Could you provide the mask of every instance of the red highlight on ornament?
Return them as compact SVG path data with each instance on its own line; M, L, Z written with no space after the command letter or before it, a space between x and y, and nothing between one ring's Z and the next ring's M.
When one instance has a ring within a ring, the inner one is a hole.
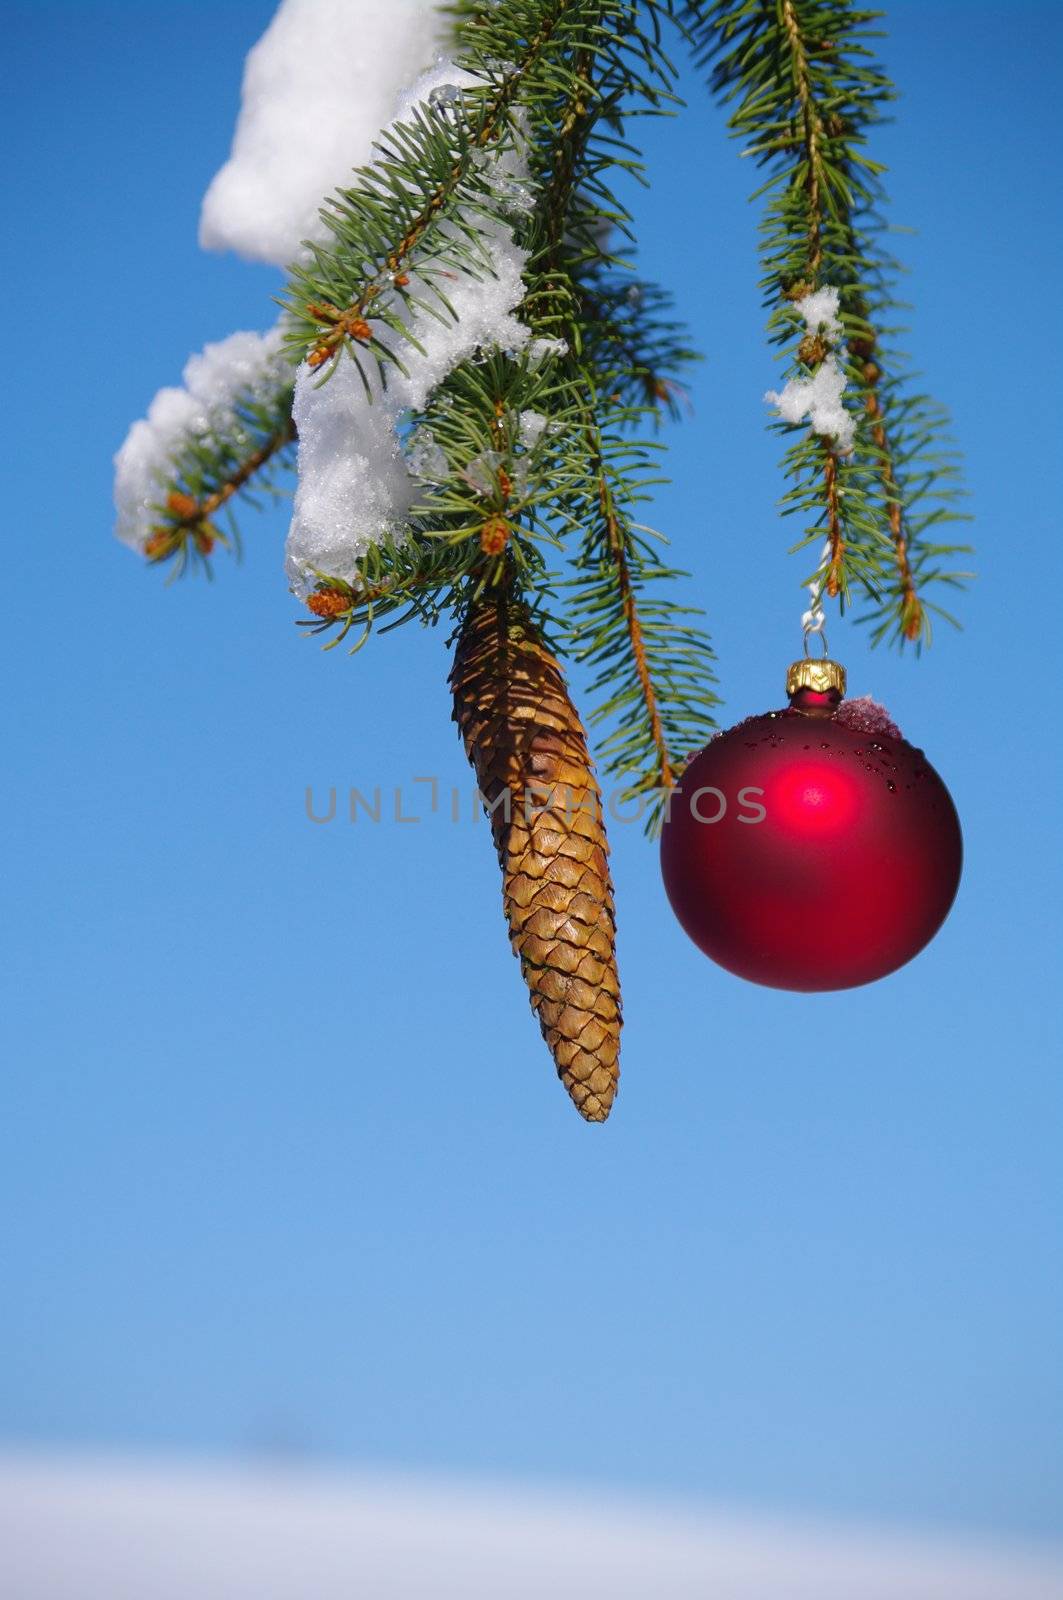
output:
M842 834L852 824L860 805L859 789L847 772L840 770L837 764L824 759L797 763L791 770L785 769L775 776L771 790L765 790L765 810L776 816L779 823L793 829L795 833L816 836Z
M661 841L662 873L669 898L682 927L705 953L729 971L757 983L798 991L841 989L876 981L911 960L939 930L956 895L963 860L959 820L948 790L923 753L906 742L885 714L872 716L865 701L850 723L838 691L816 694L799 688L788 709L748 719L713 739L688 765L670 806ZM711 799L691 807L689 797L700 790L732 795L744 790L757 793L764 814L757 827L743 826L739 807L729 806L717 817ZM703 825L699 811L715 825Z

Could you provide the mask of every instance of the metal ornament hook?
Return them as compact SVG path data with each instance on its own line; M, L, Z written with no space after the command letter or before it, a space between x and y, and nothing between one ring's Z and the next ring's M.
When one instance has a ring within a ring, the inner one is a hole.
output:
M806 659L812 659L810 647L810 640L813 636L818 637L822 647L822 656L825 660L829 655L829 650L824 626L822 622L817 628L808 627L804 628L803 645L803 652Z

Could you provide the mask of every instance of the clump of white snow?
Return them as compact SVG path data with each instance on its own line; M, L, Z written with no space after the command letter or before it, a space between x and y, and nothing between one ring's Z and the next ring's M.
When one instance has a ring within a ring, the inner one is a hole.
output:
M836 287L828 285L817 291L813 291L796 302L796 308L803 318L809 333L821 333L831 344L836 345L843 337L843 330L840 318L840 292Z
M284 266L297 255L301 240L328 237L318 213L326 195L349 183L352 168L369 162L373 141L392 115L397 96L431 60L445 39L449 23L438 14L436 0L283 0L267 30L247 55L240 108L230 158L211 182L202 205L199 236L203 248L236 251L243 256Z
M798 424L807 417L815 433L834 438L840 453L845 454L852 450L855 422L841 401L847 381L832 352L828 354L811 377L790 380L782 392L769 391L764 398L777 406L779 415L790 424Z
M811 377L791 379L781 392L768 391L763 398L777 407L779 416L791 424L798 424L806 418L816 433L833 439L840 454L849 454L854 446L855 419L842 402L847 380L838 362L834 348L844 337L839 315L839 291L836 287L827 286L807 295L795 303L809 334L820 336L829 347L826 355Z
M293 588L304 598L314 586L316 572L353 582L357 579L357 558L388 531L398 536L417 489L417 481L405 462L395 428L396 412L384 402L376 375L371 379L375 403L367 404L364 386L352 361L344 359L321 388L319 375L303 364L297 377L293 415L298 433L298 483L285 563Z
M369 390L345 352L328 377L304 363L296 380L294 416L299 438L298 483L286 554L286 569L294 591L304 598L321 574L355 583L358 559L386 532L401 538L404 521L420 490L418 466L404 456L395 424L406 411L422 412L430 394L452 370L486 346L517 352L528 342L529 330L513 315L524 294L522 275L527 258L508 223L476 211L476 223L482 260L474 271L449 263L443 285L456 318L441 319L396 296L391 306L420 347L381 328L381 337L392 337L406 372L389 363L383 378L371 353L356 350ZM478 80L445 61L439 63L403 97L399 120L409 120L417 107L447 116L455 98L448 92L484 87ZM491 156L482 169L489 180L528 184L527 166L520 148L512 146ZM428 249L405 264L410 297L440 307L431 285L437 273Z
M115 458L116 535L127 545L141 551L159 517L159 505L176 458L191 439L213 435L232 436L240 427L235 409L244 399L273 400L279 385L290 379L291 369L282 352L282 332L279 325L265 334L240 331L190 357L183 372L184 388L163 388L153 399L146 418L134 423Z

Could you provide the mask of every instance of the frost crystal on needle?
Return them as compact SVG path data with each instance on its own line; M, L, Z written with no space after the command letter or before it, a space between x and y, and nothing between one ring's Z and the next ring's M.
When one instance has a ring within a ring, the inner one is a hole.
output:
M548 428L548 418L540 412L533 410L525 410L520 413L519 420L519 440L526 450L532 451L537 447Z

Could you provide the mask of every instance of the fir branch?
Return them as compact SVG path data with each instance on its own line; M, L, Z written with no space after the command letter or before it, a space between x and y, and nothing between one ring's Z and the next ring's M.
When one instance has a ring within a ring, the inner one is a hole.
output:
M809 277L813 282L817 279L822 261L822 231L823 223L821 194L825 179L822 154L823 125L811 80L806 43L793 0L781 0L781 18L790 50L793 78L800 111L806 170L804 182L807 194L808 230L807 268Z
M645 636L637 604L632 569L638 558L630 533L621 520L607 470L601 433L594 419L587 422L587 444L591 453L598 492L598 500L609 563L614 567L617 593L625 624L636 677L649 728L649 737L654 756L652 769L653 787L666 789L674 786L677 775L673 756L666 741L658 697L648 663ZM615 698L606 704L615 711L620 708Z
M622 771L640 793L672 784L683 757L701 744L711 723L712 652L673 608L651 596L653 583L676 575L660 562L632 520L631 507L645 496L653 446L627 442L621 435L661 406L674 407L679 384L672 374L691 358L661 291L610 275L615 258L604 244L602 221L626 228L630 219L607 185L610 171L639 172L638 151L621 137L623 116L639 109L656 114L673 102L671 68L660 53L658 28L641 32L638 7L623 0L585 0L567 7L575 53L519 104L538 201L526 241L530 256L520 319L540 338L563 338L568 350L540 361L497 354L460 365L430 398L417 426L426 428L447 462L440 481L427 492L411 542L445 541L453 551L451 604L460 607L468 593L494 584L513 568L528 586L546 582L540 546L579 535L569 617L562 643L600 670L592 690L602 701L591 720L615 724L602 749L611 770ZM518 448L519 419L539 412L549 421L541 442L529 453ZM504 5L492 13L492 24L505 23ZM363 613L345 608L341 625ZM404 592L408 575L399 574L396 593ZM604 407L596 394L600 383L609 397Z
M589 722L610 728L599 747L608 770L626 777L630 794L661 793L675 783L683 758L701 745L712 726L712 652L704 635L678 619L689 614L652 597L654 583L680 576L660 563L631 517L631 506L645 496L653 446L623 437L662 402L673 409L678 386L671 372L693 358L680 338L678 325L663 315L670 302L650 285L617 282L608 272L612 258L600 245L602 213L629 220L603 179L612 167L639 172L637 151L621 137L622 116L631 112L624 47L583 54L568 102L556 116L557 141L544 186L545 227L536 263L540 276L525 302L525 315L538 315L569 344L568 381L574 383L579 425L569 451L575 471L574 490L561 507L561 516L582 533L571 588L566 649L598 670L590 689L598 700ZM645 93L642 109L657 113L671 101L671 67L659 52L659 32L642 36L630 14L622 36L651 68L654 81ZM613 131L603 139L597 134L600 121Z
M434 624L447 606L461 574L449 548L431 540L417 539L396 541L386 536L360 560L360 581L351 584L324 575L306 603L313 617L297 624L315 635L337 630L325 648L329 650L345 640L353 628L361 630L351 653L361 648L378 622L390 616L392 620L380 631L386 632L415 617L426 625Z
M828 558L824 589L826 594L832 598L837 597L841 590L846 544L842 526L840 496L838 482L838 454L824 440L822 445L824 461L823 471L826 505Z
M476 48L466 53L465 65L491 86L487 97L480 91L462 96L458 110L417 109L412 128L399 124L384 132L374 165L358 174L362 183L328 202L327 218L336 243L335 261L323 247L312 246L313 270L293 273L301 288L290 292L297 313L287 335L292 358L303 357L311 330L315 344L309 358L319 360L345 343L363 348L382 364L402 358L380 335L381 329L406 332L391 302L415 303L403 265L419 244L418 274L429 282L437 304L429 308L444 319L450 313L444 288L448 262L460 261L479 273L490 273L490 262L477 253L476 213L495 207L488 180L476 167L475 155L493 141L501 149L516 136L511 108L529 68L542 53L562 18L588 9L577 0L537 0L538 25L523 42L523 64L512 71L499 65L501 37L519 27L529 8L510 0L486 28L478 25ZM275 455L286 465L284 447L289 438L292 384L285 381L265 403L242 406L236 439L216 435L188 438L159 496L160 522L152 528L146 553L153 562L174 559L175 574L195 559L206 559L216 543L230 541L209 518L235 492L248 491L254 481L272 489L268 468ZM373 249L388 273L389 296L383 296L381 279L350 293L344 310L334 304ZM443 172L418 216L409 216L411 199L435 173ZM563 47L550 71L563 72ZM386 225L405 215L406 222L397 232ZM239 541L236 525L230 520L231 543ZM424 236L434 229L434 244L426 248ZM245 424L253 436L248 449Z
M880 472L899 579L902 637L910 641L918 641L923 633L923 605L916 589L909 553L903 502L897 482L896 469L886 425L884 407L878 391L881 370L873 359L874 337L870 336L862 341L853 341L851 347L855 355L864 357L863 376L866 387L864 405L874 444L880 455Z
M292 383L282 381L273 394L265 398L244 394L234 402L232 419L226 427L188 436L171 465L170 475L162 489L158 509L161 517L144 544L144 556L154 564L172 561L172 577L179 576L198 560L210 572L209 559L217 544L239 550L239 533L229 505L239 496L251 500L252 487L277 495L277 473L291 467L291 446L296 437L291 415ZM222 509L230 510L228 532L223 531L214 519Z
M356 649L374 627L434 621L505 579L544 601L551 588L543 551L577 539L563 643L596 670L594 723L609 726L601 749L608 765L640 793L666 788L712 725L712 656L707 642L654 587L679 575L663 564L633 513L656 479L655 446L626 437L645 419L678 409L680 371L693 357L663 291L631 279L606 235L629 237L631 217L611 189L614 173L642 178L639 152L623 135L625 117L666 112L674 105L673 70L661 47L660 7L631 0L506 0L488 11L467 9L459 21L458 67L486 84L442 108L425 107L383 137L373 164L327 206L332 244L318 247L288 287L292 353L330 358L345 346L353 356L402 363L402 300L412 292L407 268L433 294L435 315L448 317L444 274L450 267L489 273L478 239L480 217L497 215L500 203L476 153L518 141L538 196L534 213L522 224L529 258L521 319L539 342L563 339L568 350L541 355L488 352L460 366L432 392L413 428L444 461L425 481L405 534L384 532L360 560L350 584L320 572L305 626L337 643L356 630ZM201 460L172 486L171 527L193 545L203 517L267 469L270 452L264 437L240 459Z
M579 287L578 311L582 327L582 342L598 371L610 373L611 393L630 408L641 410L658 421L662 413L677 422L689 406L685 381L686 369L702 358L690 349L686 329L671 314L673 303L671 293L646 280L608 276L599 272L583 277Z
M295 428L290 416L242 459L236 467L227 471L214 489L199 502L190 496L188 505L179 508L178 525L189 525L211 518L229 499L247 487L252 477L259 473L277 454L296 439ZM179 490L171 498L180 499Z
M589 724L609 729L599 743L606 770L626 780L627 793L661 798L676 783L687 758L703 745L715 726L714 657L708 638L697 625L698 609L678 606L663 589L687 575L666 564L653 547L659 537L635 518L635 508L658 479L654 445L626 437L631 411L602 400L594 391L592 373L584 371L589 399L583 415L589 474L573 509L584 531L571 582L568 646L574 657L597 670L589 689L596 702Z
M542 365L496 352L460 366L439 386L413 427L408 446L414 460L424 438L446 465L422 481L420 500L413 506L406 537L385 534L358 560L358 581L348 585L323 572L307 604L318 620L308 625L316 632L338 626L343 637L357 623L365 636L383 617L391 617L388 629L414 619L433 624L444 611L456 609L512 573L530 588L543 588L545 567L542 545L557 546L553 498L569 484L571 469L558 445L574 424L565 389ZM532 442L524 437L525 417L542 415L543 434ZM549 424L538 408L549 408Z
M623 619L653 751L651 774L643 773L641 781L654 789L671 789L677 779L676 758L669 749L656 688L647 655L647 644L636 598L636 583L632 577L632 566L642 574L639 548L621 519L605 461L604 443L593 414L585 426L596 480L604 543L605 565L612 566L610 581L614 581ZM607 671L596 684L597 691L613 684L612 650L604 654L605 631L599 628L586 647L586 658L611 661ZM626 701L613 694L597 713L597 721L622 710ZM577 624L572 636L580 641L581 627ZM594 555L588 552L588 567L594 562ZM582 598L589 597L585 586ZM629 739L623 745L629 750Z
M874 637L917 642L928 636L928 612L937 609L922 593L930 582L960 583L968 575L942 567L961 547L933 543L923 535L957 517L955 460L940 453L945 419L938 410L923 433L912 433L907 420L915 408L925 423L932 416L929 401L915 393L897 353L885 348L882 327L894 317L896 264L882 246L883 167L865 153L866 140L895 91L871 52L878 13L858 9L848 0L720 0L686 7L686 20L699 64L711 68L710 87L732 109L730 127L768 176L756 194L768 196L762 235L763 286L773 343L787 343L794 335L793 301L826 284L839 288L847 344L843 366L865 419L850 455L782 425L791 440L783 467L795 485L783 499L784 510L809 516L800 545L828 540L831 550L822 588L846 605L855 587L870 600ZM810 377L827 353L821 342L806 336L797 346L788 376ZM926 498L943 493L932 520L922 514Z
M502 0L492 31L481 18L481 33L458 64L484 80L487 88L463 91L448 108L419 107L409 122L384 131L372 166L357 170L358 185L340 190L320 213L334 237L330 247L312 246L313 265L293 268L285 301L292 320L292 350L316 366L335 359L344 345L362 347L383 363L398 357L374 323L403 335L402 305L410 299L406 270L417 251L417 270L437 299L440 313L450 311L440 281L450 266L474 264L489 272L490 264L478 258L475 211L496 209L490 182L476 162L479 153L520 137L513 116L542 57L552 47L551 71L562 74L572 47L573 20L580 25L581 0ZM492 32L513 45L515 33L520 42L511 66L499 68Z

